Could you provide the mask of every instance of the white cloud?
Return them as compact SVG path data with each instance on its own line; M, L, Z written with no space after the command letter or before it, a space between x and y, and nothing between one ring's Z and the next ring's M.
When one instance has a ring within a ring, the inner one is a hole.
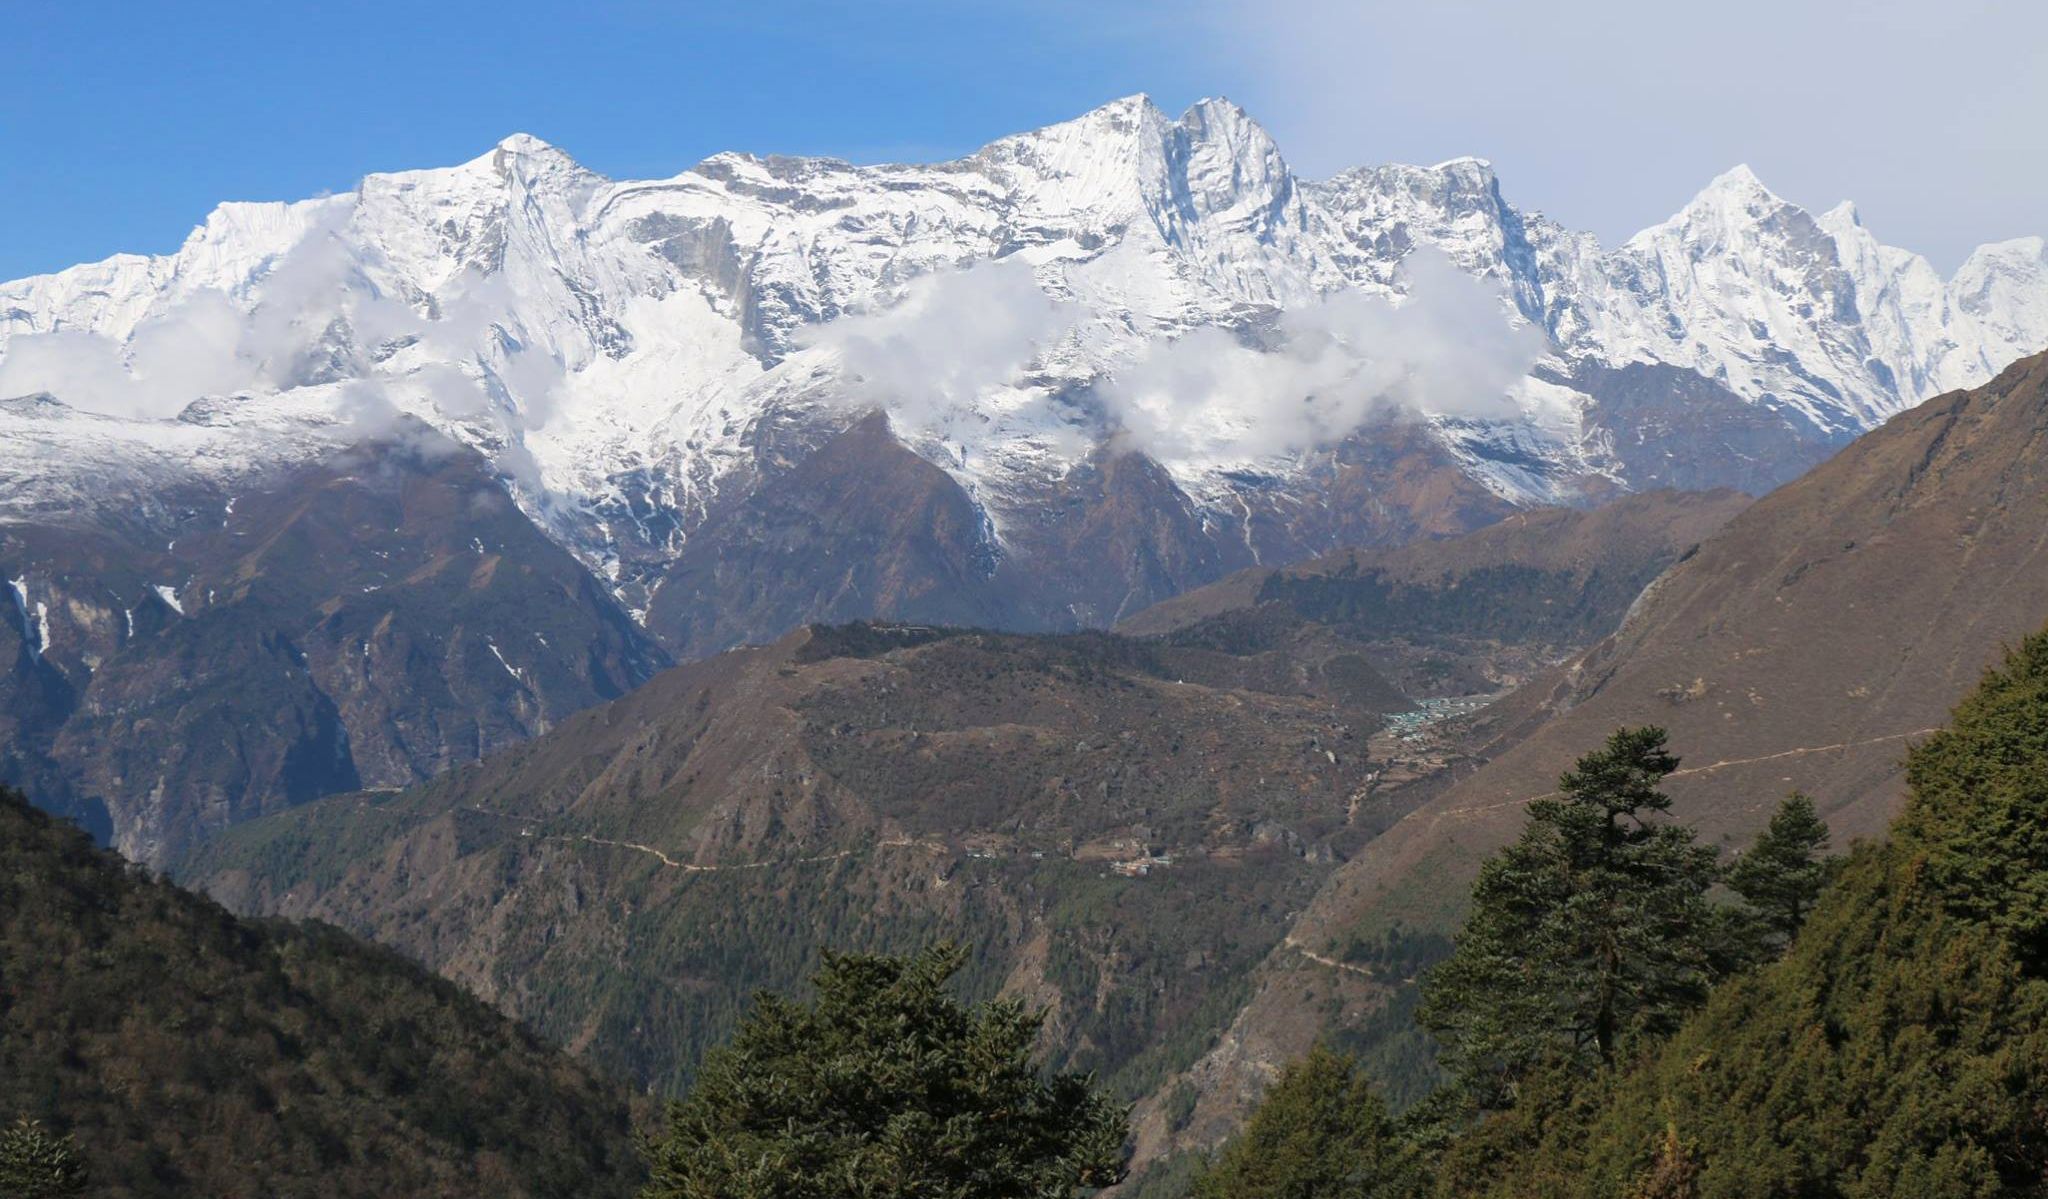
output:
M76 407L117 416L150 418L171 417L196 397L230 391L246 385L256 371L241 351L243 316L221 292L201 291L170 311L142 322L125 345L91 332L69 331L16 336L8 342L0 366L0 397L47 392Z
M47 392L75 408L128 418L166 419L204 395L282 391L316 382L347 381L340 407L364 436L377 436L400 407L424 407L450 420L492 424L509 438L543 425L553 413L565 371L555 356L519 343L498 330L509 321L515 300L505 280L470 270L444 289L432 319L380 291L342 236L345 211L330 224L314 229L261 280L246 311L220 291L201 290L143 321L124 342L80 331L18 335L6 343L0 362L0 397ZM417 401L404 406L384 392L393 386ZM419 343L415 353L388 355L412 341Z
M855 404L882 408L911 428L942 433L964 409L987 391L1016 382L1042 352L1070 332L1080 320L1078 307L1050 296L1039 287L1028 264L1014 258L932 273L912 281L901 300L882 311L848 316L804 332L799 343L835 352L848 382L841 395Z
M1355 431L1377 412L1396 406L1428 414L1482 418L1517 416L1510 391L1548 347L1539 329L1511 322L1501 292L1461 271L1439 253L1426 247L1411 254L1403 265L1404 296L1397 300L1350 291L1276 313L1264 347L1231 330L1209 325L1148 345L1096 388L1108 423L1102 430L1165 462L1247 460L1329 446ZM1078 326L1080 306L1048 296L1021 261L1006 260L935 273L913 281L899 303L877 312L851 316L805 331L801 344L836 354L842 373L834 399L864 408L882 408L905 432L969 440L991 393L1019 385L1035 360ZM1031 423L1048 430L1065 429L1065 411ZM1056 403L1050 394L1038 393L1037 403Z
M1511 324L1500 294L1430 250L1417 250L1404 263L1405 299L1395 301L1350 290L1280 313L1275 320L1278 347L1262 351L1222 328L1203 328L1148 348L1100 389L1112 412L1138 447L1163 460L1250 459L1329 446L1358 429L1377 411L1396 405L1429 415L1503 419L1516 414L1508 392L1547 348L1541 332L1526 324Z

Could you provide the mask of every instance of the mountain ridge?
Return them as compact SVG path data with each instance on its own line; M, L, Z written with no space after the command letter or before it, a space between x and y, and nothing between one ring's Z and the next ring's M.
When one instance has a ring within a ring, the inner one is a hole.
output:
M1820 220L1733 172L1674 218L1615 249L1509 204L1492 169L1475 158L1299 178L1269 135L1233 103L1205 100L1176 119L1135 96L941 164L876 166L723 153L666 180L608 181L541 140L517 134L457 167L367 175L353 192L292 203L220 205L173 256L124 257L0 285L0 394L0 475L0 570L14 593L12 687L38 712L55 703L50 663L89 708L108 630L160 586L202 620L181 579L148 577L207 507L276 490L353 447L457 446L531 525L521 566L561 579L559 553L587 574L572 605L642 666L774 640L799 625L870 617L1052 631L1104 626L1236 570L1467 532L1520 511L1669 487L1770 491L1947 377L1988 373L1990 358L2048 343L2048 270L2041 243L2007 242L1945 281L1919 258L1881 245L1840 209ZM533 708L521 670L589 676L579 650L521 659L494 633L470 716ZM360 779L395 786L455 760L445 728ZM260 783L217 804L235 814L350 785L333 772L306 787ZM338 724L309 691L305 759L340 760ZM130 547L82 569L23 546L69 546L80 533ZM366 527L343 573L382 587L379 533ZM122 821L120 845L148 857L196 829L153 838ZM78 781L10 769L54 800ZM164 791L205 790L214 779L167 777ZM472 753L500 743L483 716ZM236 627L238 647L279 631Z
M1225 1125L1273 1062L1297 1055L1330 1026L1298 997L1297 973L1321 969L1352 1013L1336 1030L1384 1053L1386 1031L1373 1032L1370 1014L1400 1000L1403 984L1359 970L1328 970L1349 948L1391 935L1442 934L1456 925L1467 881L1484 856L1516 835L1528 801L1550 792L1577 755L1619 726L1664 726L1682 765L1665 783L1676 813L1712 843L1739 844L1792 788L1810 793L1840 840L1878 835L1904 795L1901 761L1908 748L1941 728L1952 705L2048 612L2048 486L2048 354L2018 361L1986 386L1945 395L1898 416L1798 481L1754 503L1652 584L1616 631L1474 719L1466 734L1476 765L1448 778L1338 870L1289 931L1286 950L1270 957L1229 1038L1189 1073L1214 1100L1193 1127ZM1164 1153L1175 1137L1155 1111L1139 1127L1148 1154Z
M1507 203L1490 166L1469 157L1429 167L1360 167L1323 181L1299 180L1257 122L1227 100L1202 100L1176 120L1136 95L944 164L856 166L832 160L718 154L667 180L612 182L581 168L563 151L520 133L460 166L367 176L355 192L296 204L222 205L175 256L117 259L0 285L0 343L61 332L105 334L122 344L201 292L259 308L280 264L321 256L379 303L341 301L346 316L445 341L430 352L406 344L371 372L395 404L487 454L542 525L632 599L728 489L756 486L764 422L835 423L834 381L800 378L842 368L799 332L887 306L915 281L969 262L1023 256L1043 288L1092 314L1080 333L1037 347L1044 364L1024 406L958 396L959 420L901 422L906 443L956 478L1002 534L1076 452L1061 439L1104 437L1091 392L1149 341L1350 290L1385 295L1403 288L1397 264L1425 245L1508 292L1509 307L1542 329L1563 365L1657 363L1701 374L1748 404L1795 411L1829 445L1912 402L2048 342L2048 271L2019 239L1944 282L1918 257L1878 245L1859 225L1815 220L1740 169L1720 177L1674 217L1612 250ZM1529 430L1545 461L1529 476L1500 469L1492 431L1436 421L1432 437L1475 478L1513 503L1568 498L1589 482L1630 473L1604 456L1565 369L1562 393L1527 387L1511 425ZM1220 524L1259 501L1231 472L1258 461L1225 449L1225 458L1166 463L1190 510ZM484 393L455 412L421 376L451 366ZM318 389L317 374L258 374L256 391ZM1255 466L1286 485L1308 462L1299 453Z

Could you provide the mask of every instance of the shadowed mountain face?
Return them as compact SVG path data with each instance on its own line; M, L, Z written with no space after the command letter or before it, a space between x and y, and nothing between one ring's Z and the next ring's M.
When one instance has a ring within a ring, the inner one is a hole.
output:
M1006 989L1052 1007L1055 1058L1100 1071L1134 1098L1206 1052L1243 1002L1248 975L1324 881L1406 811L1389 779L1413 774L1413 747L1380 729L1419 698L1375 664L1421 679L1426 654L1457 664L1431 695L1573 648L1619 619L1628 597L1598 580L1649 578L1746 502L1735 494L1642 496L1603 513L1543 512L1470 536L1259 576L1335 584L1394 578L1427 594L1316 621L1270 602L1244 627L1225 617L1147 639L1097 633L1025 636L908 625L813 627L778 642L680 667L523 745L399 795L338 796L228 830L179 863L181 872L241 909L321 916L400 947L604 1064L661 1087L678 1086L753 989L799 982L822 946L904 947L944 934L977 947L970 985L984 995ZM1491 639L1466 634L1457 597L1470 593L1506 632ZM1452 631L1433 637L1432 612Z
M630 1195L643 1171L633 1145L626 1097L491 1009L396 954L327 927L240 921L205 899L156 881L0 787L0 1103L8 1122L25 1115L75 1137L97 1197L389 1195L499 1195L519 1199Z
M1516 515L1464 537L1414 542L1390 549L1348 550L1285 568L1248 570L1147 609L1118 626L1126 634L1161 637L1169 644L1214 646L1242 653L1274 651L1311 629L1365 646L1371 662L1412 696L1461 695L1502 690L1614 629L1648 583L1751 503L1744 494L1724 491L1703 493L1654 492L1620 499L1596 510L1545 509Z
M858 420L736 502L717 510L687 540L650 600L646 624L680 658L696 658L741 644L768 642L800 624L874 618L1053 632L1103 626L1255 562L1254 543L1286 562L1338 545L1384 545L1463 534L1507 516L1517 509L1467 476L1423 428L1391 419L1313 462L1320 501L1303 505L1281 486L1262 496L1251 479L1239 526L1220 526L1205 517L1165 470L1143 454L1109 449L1033 492L1033 518L993 536L984 510L953 476L907 448L879 413Z
M1298 944L1331 957L1404 927L1411 932L1452 928L1479 860L1517 833L1527 801L1551 791L1560 772L1618 725L1661 724L1684 762L1667 783L1679 816L1723 844L1743 844L1794 787L1813 795L1840 839L1878 834L1904 794L1900 765L1906 747L1936 729L1985 668L2048 615L2048 355L2021 361L1983 388L1940 397L1898 417L1797 481L1758 501L1651 586L1617 632L1539 679L1472 730L1491 760L1426 800L1337 871L1289 934ZM1230 1038L1192 1073L1215 1099L1213 1132L1271 1062L1297 1054L1330 1023L1299 999L1304 970L1341 992L1346 1010L1378 1011L1399 988L1365 970L1331 971L1294 951L1268 960ZM1161 1152L1170 1138L1155 1114L1147 1133ZM1367 1020L1338 1020L1356 1033Z
M1576 364L1569 384L1589 397L1585 418L1589 435L1602 441L1636 490L1732 488L1758 496L1794 479L1850 441L1848 433L1824 431L1796 409L1763 401L1750 403L1700 374L1665 364L1639 362L1613 366L1588 361Z
M668 660L575 560L541 536L470 452L431 440L365 446L228 496L199 490L161 495L161 510L126 526L100 521L0 526L0 548L13 594L0 600L0 653L12 666L0 679L7 756L0 775L30 784L46 805L73 815L128 854L155 862L219 826L338 790L407 784L544 730L571 712L630 690Z
M713 517L690 537L648 606L648 625L688 657L776 637L807 620L841 621L869 615L957 624L1002 624L1001 606L989 581L996 562L982 538L982 517L969 497L945 472L904 448L877 414L835 436L767 486Z

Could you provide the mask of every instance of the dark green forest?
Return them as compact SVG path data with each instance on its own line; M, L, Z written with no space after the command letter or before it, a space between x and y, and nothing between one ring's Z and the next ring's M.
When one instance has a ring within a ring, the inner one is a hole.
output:
M157 879L0 788L0 1124L14 1126L0 1146L0 1195L84 1193L108 1197L443 1196L624 1196L643 1178L625 1095L458 988L399 956L323 925L241 920L210 901ZM65 1178L52 1155L66 1145L89 1182L83 1191L34 1190L14 1177Z
M654 1176L643 1199L890 1199L899 1195L937 1199L1058 1199L1113 1184L1124 1176L1126 1112L1080 1073L1043 1075L1031 1062L1044 1017L1011 998L969 1007L948 986L970 955L945 942L906 957L828 954L810 984L816 998L807 1004L764 993L728 1044L710 1055L689 1097L671 1106L666 1135L649 1145Z

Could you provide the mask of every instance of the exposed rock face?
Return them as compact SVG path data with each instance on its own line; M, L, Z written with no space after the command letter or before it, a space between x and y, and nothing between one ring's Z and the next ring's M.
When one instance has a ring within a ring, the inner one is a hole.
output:
M74 525L0 526L0 548L13 578L0 643L14 668L0 679L9 721L7 772L135 858L155 862L222 825L339 790L406 785L549 728L570 712L629 691L668 659L572 557L542 538L473 453L433 438L407 446L372 444L260 481L234 496L195 490L159 497L173 515L167 537L84 518Z

